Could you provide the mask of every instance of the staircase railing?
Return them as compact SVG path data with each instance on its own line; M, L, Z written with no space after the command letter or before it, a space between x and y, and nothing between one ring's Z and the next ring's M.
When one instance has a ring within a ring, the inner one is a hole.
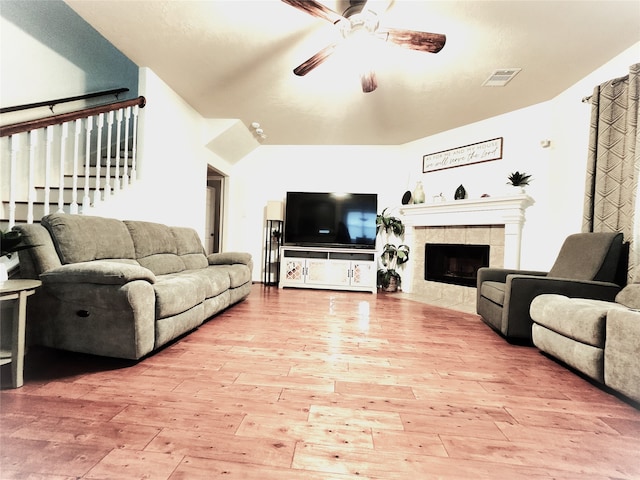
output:
M142 96L135 99L86 108L81 110L13 124L0 127L0 199L2 203L1 222L10 228L18 221L29 223L50 213L57 202L57 212L88 213L91 207L108 200L137 179L137 138L139 109L144 107L146 100Z

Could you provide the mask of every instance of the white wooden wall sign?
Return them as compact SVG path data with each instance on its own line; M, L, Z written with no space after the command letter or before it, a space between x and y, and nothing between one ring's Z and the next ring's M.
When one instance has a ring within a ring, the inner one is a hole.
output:
M423 156L423 173L451 168L500 159L502 158L502 153L503 137L497 138L464 146L429 154Z

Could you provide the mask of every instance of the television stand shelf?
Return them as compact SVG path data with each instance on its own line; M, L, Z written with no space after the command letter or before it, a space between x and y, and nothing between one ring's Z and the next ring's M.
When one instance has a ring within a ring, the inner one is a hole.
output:
M291 246L282 246L281 251L281 267L279 288L287 287L363 291L376 293L376 255L374 250L368 250L342 248L303 247Z

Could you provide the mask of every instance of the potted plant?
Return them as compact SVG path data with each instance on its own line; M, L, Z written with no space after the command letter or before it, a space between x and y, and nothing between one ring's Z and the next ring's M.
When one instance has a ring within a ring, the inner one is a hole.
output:
M10 230L6 232L0 232L0 281L6 280L8 279L7 264L2 257L11 258L13 253L25 249L31 248L31 245L22 245L22 237L19 231Z
M31 248L31 245L21 245L22 241L22 237L19 231L11 230L6 232L1 232L0 237L0 256L6 256L10 259L12 254L18 251L25 249Z
M508 180L507 184L511 185L515 187L520 187L522 191L524 191L524 187L528 185L532 179L531 175L527 174L524 172L515 171L508 176Z
M380 260L381 266L377 272L377 286L385 291L394 292L401 286L401 276L397 269L409 260L409 247L404 244L397 245L391 242L393 238L402 239L405 231L404 225L400 219L388 213L386 207L376 218L376 231L384 245L381 253Z

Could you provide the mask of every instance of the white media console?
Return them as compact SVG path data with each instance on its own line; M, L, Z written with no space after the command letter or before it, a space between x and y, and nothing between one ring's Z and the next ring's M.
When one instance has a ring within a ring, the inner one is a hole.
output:
M357 250L346 248L333 248L281 246L279 288L288 287L364 291L377 293L376 278L376 255L375 250Z

